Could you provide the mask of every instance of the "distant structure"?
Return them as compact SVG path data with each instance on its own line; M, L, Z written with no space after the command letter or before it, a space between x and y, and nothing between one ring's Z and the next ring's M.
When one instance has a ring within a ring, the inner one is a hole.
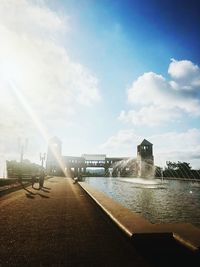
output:
M109 175L109 169L114 167L111 167L118 162L129 159L126 157L115 157L109 158L104 154L84 154L80 157L68 156L62 156L62 144L60 140L56 137L54 137L49 140L46 165L47 172L49 175L70 176L74 175L76 176L80 174L85 174L86 172L86 168L104 168L105 170L105 175ZM121 167L117 167L114 171L115 172L121 171Z
M68 156L62 156L62 142L56 137L54 137L49 140L47 156L46 165L47 172L49 175L68 176L76 176L80 174L86 174L86 168L104 168L105 172L105 176L126 176L147 177L154 177L154 167L153 146L150 142L144 139L141 144L137 146L137 159L126 157L108 157L104 154L84 154L80 157Z
M47 173L54 175L62 175L63 173L63 167L62 150L62 143L59 138L55 137L54 137L50 139L48 145L47 157L46 164Z
M143 177L147 178L147 177L151 178L154 177L154 163L153 148L153 144L148 141L145 139L144 139L141 144L137 146L137 158L136 165L137 163L136 171L136 175L139 177Z

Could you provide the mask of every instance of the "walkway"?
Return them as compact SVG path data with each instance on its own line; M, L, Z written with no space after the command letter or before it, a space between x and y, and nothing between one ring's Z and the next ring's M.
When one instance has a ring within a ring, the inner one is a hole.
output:
M1 198L0 209L1 216L0 225L1 232L0 237L0 267L17 266L23 267L26 266L74 266L124 266L148 266L131 244L120 232L77 184L73 184L71 179L57 178L52 178L45 182L45 188L42 190L32 189L32 187L12 193Z

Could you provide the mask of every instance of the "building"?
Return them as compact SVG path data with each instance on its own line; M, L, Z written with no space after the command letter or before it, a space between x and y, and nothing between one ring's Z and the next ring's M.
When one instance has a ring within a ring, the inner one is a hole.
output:
M144 139L141 144L137 146L137 159L130 158L126 157L108 157L104 154L84 154L80 157L68 156L62 156L62 143L56 136L50 139L48 147L46 167L48 175L70 176L82 174L86 174L86 168L104 168L106 176L121 176L119 175L125 176L148 177L152 177L154 174L154 167L153 146L150 142Z
M125 160L127 160L127 158L120 157L114 158L109 158L104 154L84 154L80 157L68 156L62 156L62 144L60 140L56 137L54 137L49 140L46 165L47 172L49 175L70 176L74 175L76 176L81 173L81 174L85 174L86 172L86 168L104 168L106 173L104 174L109 175L109 168L113 166L118 162ZM117 167L115 171L116 172L120 171L119 167Z
M137 168L136 175L139 177L150 177L150 178L154 177L154 165L153 148L153 144L148 141L145 139L144 139L141 144L137 146Z

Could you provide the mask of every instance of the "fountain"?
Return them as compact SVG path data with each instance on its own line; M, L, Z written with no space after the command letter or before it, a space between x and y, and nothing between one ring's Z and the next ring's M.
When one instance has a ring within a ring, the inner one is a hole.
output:
M166 187L163 186L163 179L159 180L155 178L155 170L154 161L153 150L153 146L150 142L145 139L144 139L141 144L137 146L137 157L136 159L130 158L129 159L118 162L115 164L115 168L123 169L127 167L131 170L131 174L132 178L126 178L128 177L121 178L117 178L122 181L131 183L138 187L153 188L157 188L161 189Z
M112 169L109 168L108 172L109 170L109 177L112 177Z
M154 177L154 165L153 148L153 144L152 144L148 141L145 139L144 139L141 144L137 146L137 177L144 178L150 178L150 179Z
M137 147L137 158L129 158L116 162L111 167L116 175L119 169L121 173L121 177L117 177L107 179L106 177L99 178L88 178L86 182L109 196L134 212L138 212L148 219L153 223L167 223L188 222L200 227L200 208L199 179L189 179L177 178L177 176L173 175L173 170L170 174L170 167L169 170L169 177L163 178L164 174L161 167L157 169L154 163L152 144L145 140ZM129 169L129 175L125 176L123 170L127 169ZM160 179L154 176L159 173ZM191 172L195 178L200 172L194 176L194 172ZM186 174L185 170L182 171Z

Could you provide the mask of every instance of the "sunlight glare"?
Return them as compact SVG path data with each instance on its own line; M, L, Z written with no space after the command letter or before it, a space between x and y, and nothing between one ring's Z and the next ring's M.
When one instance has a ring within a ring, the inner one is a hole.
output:
M32 120L36 127L39 131L46 142L48 143L50 137L46 129L34 111L31 106L28 102L23 94L17 87L13 80L9 79L8 82L14 94L25 110L29 116ZM51 145L50 144L50 148L56 159L58 163L64 174L65 174L65 169L62 161L59 157L55 151L54 147Z

